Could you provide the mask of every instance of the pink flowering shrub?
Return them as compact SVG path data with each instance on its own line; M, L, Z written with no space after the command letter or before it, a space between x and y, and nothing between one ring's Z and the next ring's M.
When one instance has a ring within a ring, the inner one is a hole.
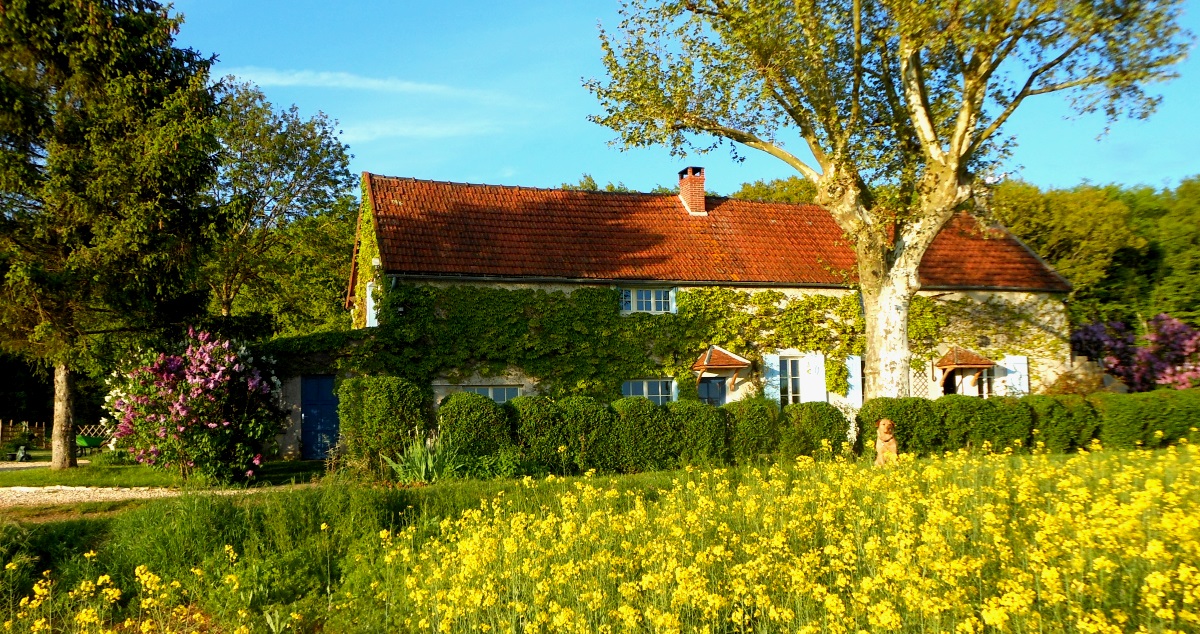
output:
M1076 350L1101 363L1106 372L1120 379L1134 392L1150 391L1160 386L1182 389L1200 386L1200 331L1163 313L1147 321L1147 333L1140 337L1126 325L1120 322L1096 323L1083 327L1072 336L1072 344Z
M272 375L264 376L244 350L236 351L230 341L217 338L209 333L190 331L184 352L179 355L159 354L146 357L127 372L114 374L105 404L111 414L116 442L127 449L138 462L166 469L177 469L185 479L196 475L218 481L252 478L256 469L262 464L262 449L280 432L286 415L278 405L278 380Z

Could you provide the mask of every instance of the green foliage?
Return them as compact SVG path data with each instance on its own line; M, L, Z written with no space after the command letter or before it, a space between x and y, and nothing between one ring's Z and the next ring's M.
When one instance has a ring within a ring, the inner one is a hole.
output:
M997 410L997 425L995 435L990 439L994 448L998 451L1008 447L1019 448L1031 448L1031 440L1034 423L1034 414L1031 408L1022 398L1010 397L1005 396L989 398Z
M996 449L994 442L999 426L999 414L991 400L963 395L945 395L933 402L934 411L940 418L941 427L945 430L945 439L941 448L947 450L955 450L963 448L981 449L985 442L993 443L992 449Z
M665 410L644 397L627 397L613 402L612 407L616 414L616 424L615 435L621 448L623 471L631 473L666 469L676 466L679 453L679 447L682 435L680 430L676 428Z
M841 453L844 447L849 441L849 422L838 408L826 402L809 402L805 403L790 404L783 408L780 424L780 434L779 454L785 459L790 459L800 455L816 456L822 448L822 440L829 442L831 451L835 454Z
M494 453L483 456L471 456L465 458L464 472L472 478L484 480L512 478L525 472L525 466L522 461L519 448L514 445L504 445Z
M1157 448L1193 436L1191 430L1200 418L1200 397L1195 389L1184 390L1158 390L1150 392L1127 394L1096 394L1089 398L1098 415L1099 421L1098 438L1105 449L1130 449L1136 447Z
M479 394L468 392L459 392L451 394L442 400L437 412L440 433L449 436L454 444L464 456L475 458L496 453L501 449L513 445L513 435L509 420L503 408L492 400Z
M220 208L231 223L205 261L204 277L217 312L223 315L269 312L285 323L283 332L302 333L321 328L348 326L341 310L351 254L353 200L348 191L354 182L348 167L348 148L337 139L336 123L322 113L306 120L295 106L278 112L259 89L248 83L230 82L222 86L217 133L223 149L217 176L207 191L208 204Z
M381 455L398 481L405 483L421 483L430 484L457 476L463 470L465 461L458 456L457 452L448 436L437 436L413 437L394 461L386 454Z
M878 398L867 401L859 412L857 419L856 449L860 452L873 452L876 435L876 422L886 417L895 423L895 434L900 451L926 455L940 453L944 445L947 431L931 400L917 397Z
M379 376L350 378L342 381L338 388L338 408L341 448L350 467L365 473L381 474L387 468L381 457L395 454L415 438L423 438L429 426L426 397L416 385L399 377Z
M728 458L728 440L729 428L726 411L703 402L690 400L669 402L666 407L671 426L680 432L680 462L684 464L701 465L723 464Z
M1043 443L1047 451L1058 453L1070 452L1080 448L1086 448L1095 434L1097 423L1095 414L1087 400L1077 395L1031 395L1020 399L1033 411L1035 433L1032 440L1034 449L1039 441Z
M776 451L779 443L778 423L779 405L773 400L760 397L756 397L728 403L722 407L729 417L730 433L730 449L734 459L740 461L753 460Z
M731 198L746 200L798 204L813 204L816 196L816 188L812 181L798 176L790 176L786 178L774 179L770 181L758 180L751 183L743 183L740 189L732 194Z
M519 396L506 403L504 407L509 412L512 425L516 432L517 445L524 450L526 458L546 468L559 472L567 470L575 465L568 452L570 443L569 433L561 411L554 401L545 396Z
M584 396L574 396L561 399L557 403L567 430L570 454L579 470L583 472L593 469L603 472L619 472L623 464L622 452L620 442L616 435L617 424L615 412L605 404L593 398Z

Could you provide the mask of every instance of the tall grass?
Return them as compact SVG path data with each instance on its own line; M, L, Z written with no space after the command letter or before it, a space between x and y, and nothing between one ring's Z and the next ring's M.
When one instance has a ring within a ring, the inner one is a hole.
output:
M104 522L56 527L57 539L10 526L0 537L6 561L19 561L3 591L24 593L43 568L53 569L54 597L17 619L18 632L50 614L61 631L85 631L76 620L133 618L186 632L215 621L225 632L278 630L339 632L448 631L909 631L913 632L1040 631L1186 631L1198 625L1194 602L1200 587L1200 451L1184 447L1161 451L1107 452L1066 456L955 455L878 469L852 462L811 462L727 470L692 470L621 477L449 483L410 489L370 488L335 479L309 489L234 498L197 495L157 502ZM126 594L107 608L98 589L85 597L79 585L104 573Z

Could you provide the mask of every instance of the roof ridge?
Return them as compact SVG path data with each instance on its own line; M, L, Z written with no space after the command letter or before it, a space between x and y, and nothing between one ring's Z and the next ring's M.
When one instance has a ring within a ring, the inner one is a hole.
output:
M508 185L488 183L475 183L456 181L449 181L411 177L390 176L364 172L374 179L385 179L423 183L471 187L481 187L531 191L541 191L592 194L627 195L678 197L678 192L662 193L635 191L617 191L570 189L559 187L537 187L518 185ZM729 198L721 196L715 196L715 198Z

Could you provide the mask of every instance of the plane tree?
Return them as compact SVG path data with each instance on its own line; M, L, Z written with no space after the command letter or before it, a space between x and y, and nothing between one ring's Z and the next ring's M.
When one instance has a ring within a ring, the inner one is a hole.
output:
M938 232L962 206L985 200L988 171L1012 147L1003 127L1028 99L1061 92L1078 113L1102 112L1111 121L1123 116L1148 117L1160 100L1148 91L1151 83L1171 77L1173 65L1183 58L1191 36L1179 27L1179 0L1021 0L965 2L954 0L629 0L622 4L620 25L600 34L606 77L585 82L603 108L591 120L615 130L623 148L665 144L675 155L709 151L728 143L736 156L747 148L764 152L788 164L816 187L815 202L826 207L853 245L866 322L866 389L868 397L907 395L909 378L908 309L920 285L918 266Z

